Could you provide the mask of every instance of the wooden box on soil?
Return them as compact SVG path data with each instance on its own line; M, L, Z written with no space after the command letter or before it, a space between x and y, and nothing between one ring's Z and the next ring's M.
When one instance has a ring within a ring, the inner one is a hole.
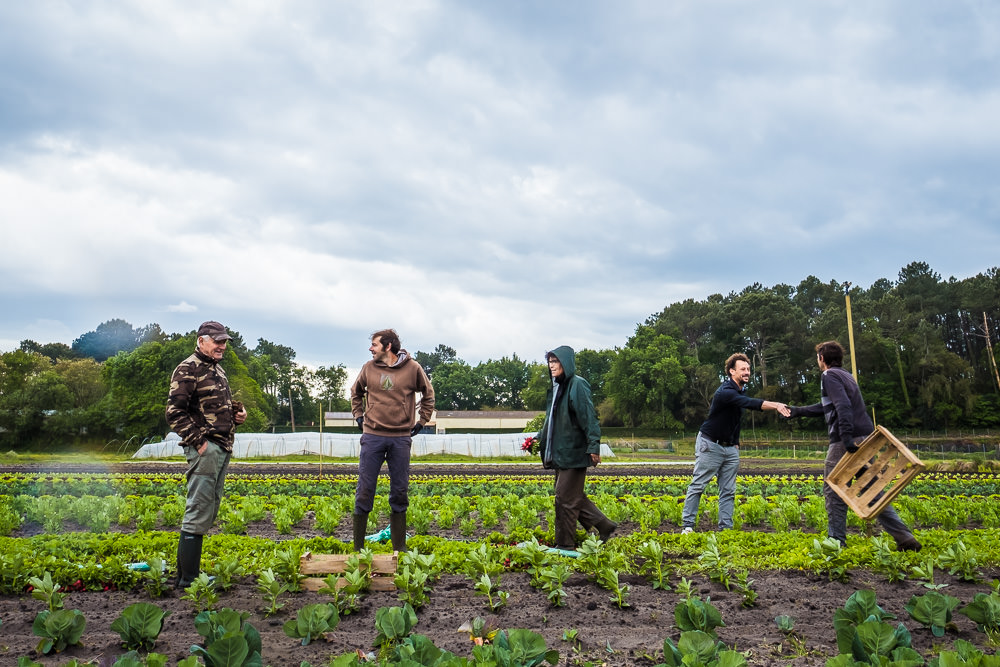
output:
M345 572L347 567L346 563L354 554L315 554L306 552L300 559L300 575L324 575L320 577L308 577L301 581L302 587L310 591L316 591L325 586L325 575ZM397 552L389 554L374 554L371 569L371 591L389 591L396 590L394 579L397 566ZM347 584L342 578L339 583L340 588Z
M845 455L827 477L827 483L858 516L866 520L872 520L891 503L892 499L926 466L906 446L882 426L877 426L875 431L860 444L857 452Z

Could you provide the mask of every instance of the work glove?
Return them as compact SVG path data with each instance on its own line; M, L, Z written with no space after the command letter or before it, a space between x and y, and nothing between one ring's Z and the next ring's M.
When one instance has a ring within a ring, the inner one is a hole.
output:
M356 418L356 421L358 429L363 432L363 416L361 416Z
M414 437L420 433L423 427L424 426L418 423L412 427L410 432L411 438Z
M859 448L854 443L852 438L844 442L845 447L849 453L856 453Z

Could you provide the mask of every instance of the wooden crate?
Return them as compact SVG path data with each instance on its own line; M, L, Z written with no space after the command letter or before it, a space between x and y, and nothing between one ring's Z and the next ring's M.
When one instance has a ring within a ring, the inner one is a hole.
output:
M877 426L875 431L860 444L857 452L845 454L825 480L844 502L862 519L872 520L888 506L892 500L925 466L906 446L882 426Z
M307 575L324 575L323 577L307 577L301 581L302 588L314 592L325 586L325 575L337 573L342 573L346 571L346 563L353 554L314 554L308 551L300 558L300 574ZM397 567L398 555L395 551L391 554L374 554L372 564L371 591L391 591L396 590L394 579ZM338 586L343 587L347 583L341 579Z

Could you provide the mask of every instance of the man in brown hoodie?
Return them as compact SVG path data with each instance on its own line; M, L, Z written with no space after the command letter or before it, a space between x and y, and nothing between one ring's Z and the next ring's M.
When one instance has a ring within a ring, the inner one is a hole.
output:
M390 522L391 541L394 551L405 551L406 515L408 504L408 476L412 439L431 418L435 402L433 388L423 368L402 349L398 335L394 330L388 329L372 333L370 349L373 358L363 366L351 390L352 413L362 431L358 479L353 520L353 547L358 552L363 547L369 514L372 510L378 475L383 463L387 463L390 479L389 502L391 511ZM418 418L416 414L416 393L421 394Z

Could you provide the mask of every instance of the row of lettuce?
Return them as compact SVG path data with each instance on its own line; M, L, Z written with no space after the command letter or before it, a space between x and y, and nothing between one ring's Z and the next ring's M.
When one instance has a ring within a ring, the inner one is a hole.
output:
M380 608L376 614L376 652L365 660L382 664L455 665L488 664L526 665L558 662L558 652L547 648L543 638L530 630L490 631L480 617L468 629L477 646L468 660L440 651L427 638L412 634L419 610L428 600L427 593L445 570L471 577L487 611L495 611L507 602L500 578L511 569L527 572L532 586L541 590L553 606L564 606L566 597L562 586L574 570L613 594L610 599L620 608L628 607L629 584L622 582L621 572L631 570L643 574L654 589L675 590L681 596L672 614L680 636L676 644L668 637L663 644L663 665L746 665L745 656L719 643L716 629L725 625L717 608L694 594L694 587L684 573L700 573L741 594L743 606L754 607L758 597L738 555L754 546L734 530L730 533L671 537L651 535L604 543L592 536L583 542L577 559L569 560L533 541L512 547L493 548L485 543L446 546L425 541L426 554L416 549L401 555L395 581L401 606ZM845 567L910 567L914 575L927 579L927 592L911 597L905 608L910 620L942 638L953 627L953 614L968 616L991 643L1000 639L1000 581L966 601L950 596L934 583L935 566L964 580L979 581L982 575L973 555L981 545L978 538L995 541L996 535L969 535L944 546L949 535L927 535L925 554L901 554L888 549L888 538L881 537L842 548L835 540L814 538L806 550L790 536L781 536L784 545L805 558L800 564L842 579ZM873 591L856 591L833 616L839 655L827 661L827 665L882 664L917 665L991 664L977 647L956 640L954 652L939 651L929 660L912 648L910 630L877 605ZM260 664L260 636L252 627L245 627L249 613L218 609L220 590L233 586L235 576L246 576L239 555L218 555L217 578L203 574L184 592L197 614L195 626L206 642L191 649L206 664ZM283 626L285 634L306 645L334 631L341 616L359 611L358 599L370 588L374 552L365 550L348 558L346 571L328 576L320 593L330 596L329 602L306 604ZM43 576L27 579L32 597L45 603L32 625L42 654L79 643L87 623L80 611L64 608L65 590L47 569ZM271 555L270 565L255 577L268 617L284 604L281 596L301 590L302 576L297 567L305 544L289 545ZM154 647L166 614L152 603L137 603L126 608L110 628L121 635L125 648L148 651ZM168 575L161 558L151 558L149 569L123 568L142 581L153 599L164 593ZM792 617L780 616L774 619L792 650L805 648L804 638L796 634ZM359 664L356 651L329 661L337 665ZM136 655L134 664L166 664ZM235 663L213 661L233 654L241 656ZM674 558L691 550L700 555L679 561ZM564 634L563 641L576 642L579 638ZM680 581L668 582L667 569Z
M0 473L0 488L8 495L55 495L84 496L138 495L167 497L183 493L185 481L183 473L169 474L138 474L109 472L56 474L34 473ZM551 494L552 480L550 476L537 475L511 476L507 475L451 476L413 474L410 478L410 495L428 496L461 494L471 496L508 495L526 496ZM353 494L357 475L287 476L228 474L226 484L226 494L271 496L280 495L307 496ZM994 472L964 473L923 473L908 485L904 493L911 495L988 495L1000 493L1000 474ZM592 475L587 478L587 493L602 493L619 496L630 495L684 495L690 475L670 475L642 477ZM822 476L814 474L792 475L739 475L736 484L737 493L748 496L805 495L821 493ZM388 481L380 478L379 493L388 490Z
M9 536L22 532L43 533L170 530L179 526L184 512L184 496L126 495L46 495L37 495L0 495L0 535ZM551 495L472 495L453 493L445 495L412 495L408 515L409 529L418 535L445 533L476 540L498 531L518 541L535 536L545 540L555 515ZM220 532L241 535L272 529L282 536L305 532L326 535L345 535L353 508L353 494L343 492L329 495L226 495L217 518ZM904 521L913 528L1000 528L1000 495L954 495L899 495L894 504ZM734 518L735 528L782 532L792 529L825 532L827 519L822 495L810 494L738 495ZM680 528L684 495L616 495L599 491L590 496L605 514L628 529L674 531ZM387 494L379 494L369 519L371 531L377 532L389 515ZM711 495L701 502L702 525L715 525L718 511L717 499ZM849 525L862 530L863 522L852 514Z

